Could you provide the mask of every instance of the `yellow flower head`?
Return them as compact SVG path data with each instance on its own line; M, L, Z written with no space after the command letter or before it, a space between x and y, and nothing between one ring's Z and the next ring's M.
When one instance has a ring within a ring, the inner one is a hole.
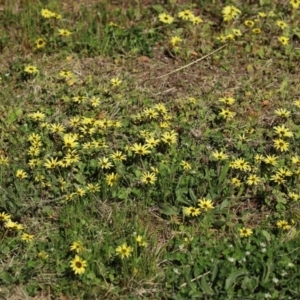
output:
M77 274L79 275L84 273L85 271L86 265L87 267L87 262L79 257L78 255L75 255L74 259L70 262L70 265L75 274Z
M117 255L119 255L121 258L122 259L130 257L132 252L133 252L133 248L127 245L127 243L123 243L123 244L117 247L116 249Z
M40 49L45 47L46 43L44 39L42 38L38 38L35 42L37 50L38 49Z
M167 24L172 24L174 20L175 19L171 16L165 13L160 13L158 17L161 22Z
M156 182L157 178L155 174L156 173L150 172L146 172L142 174L141 178L141 182L145 184L154 184Z
M240 14L241 14L241 11L235 7L233 6L226 6L222 9L223 19L225 21L230 21L234 19Z
M195 17L193 13L189 10L185 10L180 12L179 11L178 16L179 18L185 20L190 20Z
M58 29L58 34L61 36L65 36L66 37L71 35L72 34L69 30L65 29Z
M284 45L288 45L289 39L289 38L284 36L280 36L279 38L278 36L278 40L282 45L286 46Z
M34 74L38 73L38 70L36 66L31 65L27 65L24 69L25 72L29 74Z
M213 201L208 199L202 198L200 199L198 199L198 204L202 210L203 209L205 211L206 211L210 210L214 208L214 206L212 202Z
M244 228L239 229L239 233L240 237L248 237L252 235L253 233L253 231L251 229L243 227Z
M183 214L187 216L196 216L200 215L201 211L200 213L200 208L192 207L193 206L189 207L183 207Z

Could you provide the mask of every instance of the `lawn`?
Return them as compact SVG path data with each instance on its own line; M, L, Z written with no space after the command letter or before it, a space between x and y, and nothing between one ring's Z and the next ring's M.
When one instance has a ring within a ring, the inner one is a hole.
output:
M13 300L122 299L139 300L226 299L300 299L300 149L300 0L280 1L138 0L117 1L99 0L58 1L17 0L1 2L0 7L0 177L0 298Z

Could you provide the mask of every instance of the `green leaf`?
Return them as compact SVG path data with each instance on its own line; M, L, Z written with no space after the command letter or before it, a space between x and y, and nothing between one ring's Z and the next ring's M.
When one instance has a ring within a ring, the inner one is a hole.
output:
M10 110L9 112L9 116L7 120L10 124L15 122L23 113L23 110L20 108L15 109L17 110Z
M163 13L164 12L164 8L160 5L152 5L152 8L156 13L160 14L158 13Z
M229 165L231 164L227 163L226 163L222 169L218 182L219 182L219 184L223 183L225 179L229 169Z
M160 212L166 215L177 215L178 213L178 209L176 207L168 205L164 205L160 210Z
M195 194L194 193L193 189L189 188L188 192L189 190L189 195L194 203L198 202L197 201L197 198Z
M200 283L201 288L203 291L204 292L208 295L213 295L214 293L214 292L209 285L206 280L206 275L205 275L203 276L202 277Z
M245 270L238 270L230 274L228 278L226 279L225 284L225 290L227 290L231 287L238 277L248 275L249 272Z
M264 271L262 279L262 282L267 282L268 280L273 267L273 263L271 259L272 258L269 258L266 263L265 263L263 267L264 267Z
M223 201L222 202L219 207L219 210L221 210L225 208L229 205L229 203L228 199L226 199Z
M219 271L219 267L218 264L216 264L212 272L212 277L211 281L214 281L216 278Z
M269 234L266 230L262 230L261 232L264 237L265 237L268 242L272 241L271 240L271 237L270 232Z

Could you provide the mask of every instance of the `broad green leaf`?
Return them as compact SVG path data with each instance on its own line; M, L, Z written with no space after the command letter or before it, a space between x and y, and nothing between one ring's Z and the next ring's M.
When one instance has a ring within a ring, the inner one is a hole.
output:
M230 166L229 162L227 163L226 163L222 169L218 182L219 182L219 184L223 183L225 179L229 169L229 164Z
M225 290L227 290L231 287L238 277L248 275L249 272L245 270L238 270L230 274L228 278L226 279L225 284Z
M206 280L206 275L205 275L203 276L202 277L200 283L201 288L203 291L204 292L208 295L213 295L214 293L214 292L209 285Z
M161 209L160 207L160 212L166 215L177 215L178 213L178 209L176 207L168 205L164 205Z

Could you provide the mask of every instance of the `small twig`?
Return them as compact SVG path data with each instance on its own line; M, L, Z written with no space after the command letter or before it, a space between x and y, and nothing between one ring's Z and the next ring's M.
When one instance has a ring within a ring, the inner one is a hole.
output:
M191 282L193 282L210 273L212 272L210 271L209 271L205 273L200 275L197 277L191 280ZM180 289L182 287L184 287L188 284L186 283L182 283L184 284L180 285Z
M152 79L157 79L162 78L171 74L175 73L188 67L199 62L200 61L201 61L215 53L219 51L228 45L226 44L222 46L215 50L200 58L186 65L174 70L170 72L155 78Z
M169 92L175 89L175 87L168 89L164 91L156 93L155 95L157 95Z

